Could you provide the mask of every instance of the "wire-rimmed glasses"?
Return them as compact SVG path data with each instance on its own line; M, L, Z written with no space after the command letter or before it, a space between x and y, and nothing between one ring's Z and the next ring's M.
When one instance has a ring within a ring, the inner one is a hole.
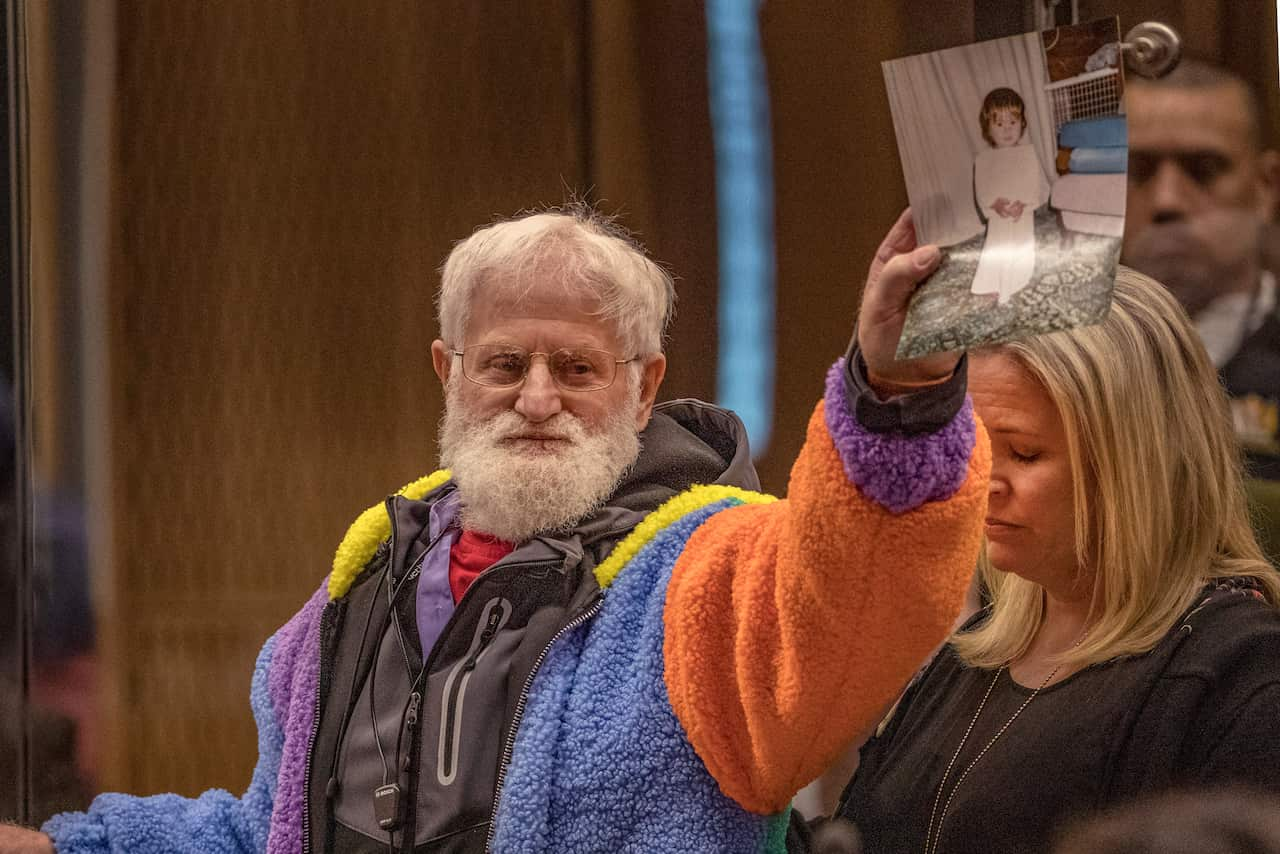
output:
M468 380L482 386L497 388L509 388L521 384L526 377L535 357L542 357L555 384L565 391L593 391L608 388L615 380L619 366L635 361L638 357L619 359L610 351L588 348L562 348L550 353L528 351L518 346L505 344L483 344L450 351L455 356L461 357L463 374Z

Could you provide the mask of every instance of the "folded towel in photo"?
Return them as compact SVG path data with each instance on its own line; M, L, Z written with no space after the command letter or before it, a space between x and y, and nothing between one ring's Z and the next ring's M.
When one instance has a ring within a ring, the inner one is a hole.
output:
M1125 174L1073 174L1063 175L1054 183L1051 196L1051 205L1058 210L1124 216L1127 181Z
M1061 214L1063 224L1067 230L1119 238L1123 236L1124 217L1105 214L1082 213L1074 211L1064 210Z
M1128 151L1127 146L1111 146L1107 147L1086 147L1076 148L1071 151L1067 170L1074 173L1100 173L1111 174L1127 172Z
M1065 148L1098 147L1118 147L1127 146L1127 119L1121 115L1112 115L1066 122L1059 128L1058 137L1059 146Z

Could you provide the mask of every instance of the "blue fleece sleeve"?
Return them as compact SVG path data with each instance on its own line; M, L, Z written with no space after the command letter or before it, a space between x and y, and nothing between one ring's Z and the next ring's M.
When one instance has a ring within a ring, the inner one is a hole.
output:
M259 653L252 682L251 702L258 729L259 759L247 791L239 798L224 790L212 789L193 799L167 793L144 798L120 794L104 794L97 797L86 812L56 814L41 829L52 838L57 854L172 854L176 852L265 852L284 736L275 716L268 690L268 675L276 638L272 637Z

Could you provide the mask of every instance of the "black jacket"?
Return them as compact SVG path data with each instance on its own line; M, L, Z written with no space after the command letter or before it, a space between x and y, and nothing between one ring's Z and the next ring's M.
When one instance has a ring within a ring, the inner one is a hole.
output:
M1251 399L1256 406L1270 410L1273 416L1280 413L1280 308L1270 314L1259 328L1246 337L1239 349L1218 372L1234 408L1239 408ZM1280 421L1273 418L1271 432L1266 443L1271 447L1259 446L1257 438L1241 435L1246 452L1246 468L1251 476L1271 480L1280 480ZM1248 424L1253 419L1245 418Z
M398 807L395 849L422 852L483 852L528 685L547 647L562 630L592 616L601 595L592 570L643 517L667 499L699 482L759 489L741 422L730 412L687 399L659 405L641 437L643 452L605 508L564 536L544 536L525 543L481 575L462 598L433 648L424 652L418 639L411 568L429 546L430 505L454 488L450 482L415 502L398 496L386 500L393 530L345 597L329 605L322 619L319 725L308 770L308 825L311 852L386 852L389 836L379 828L375 793L403 762L408 783L398 795L383 795L381 808ZM390 618L389 591L396 591L394 619Z

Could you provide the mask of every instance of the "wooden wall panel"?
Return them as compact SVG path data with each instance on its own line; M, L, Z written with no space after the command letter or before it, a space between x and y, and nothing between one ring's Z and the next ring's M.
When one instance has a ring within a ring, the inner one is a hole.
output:
M782 492L827 365L846 345L868 258L906 199L878 62L904 54L941 48L969 39L971 32L940 21L972 21L972 0L951 0L943 5L884 0L869 4L826 3L817 8L767 2L761 14L772 113L778 253L778 384L773 445L759 465L766 488ZM676 273L679 302L668 351L671 368L662 396L714 396L717 279L713 149L707 101L705 20L684 4L594 3L591 7L590 104L592 185L596 196L624 210L626 223L638 231L653 253Z
M669 367L661 398L692 397L711 400L715 392L716 317L718 281L714 155L708 101L705 22L699 8L686 3L597 2L590 6L589 101L591 188L605 210L620 210L624 224L636 231L651 253L676 276L678 301L667 349Z
M868 4L826 3L816 6L766 2L761 13L772 122L778 251L778 385L773 446L759 464L767 489L783 491L826 365L844 348L857 304L865 261L906 199L878 63L884 59L958 44L972 38L973 0L882 2ZM708 107L705 19L686 4L625 2L591 4L591 171L596 195L621 208L656 256L676 272L679 301L668 349L670 371L662 396L714 397L717 288L714 152Z
M521 4L384 2L339 4L122 0L118 13L118 92L110 340L115 562L107 626L114 653L105 683L117 687L120 715L108 726L107 789L194 792L213 784L242 790L256 751L246 699L253 658L260 643L322 580L341 532L357 512L434 465L440 398L429 363L435 269L452 243L483 221L540 200L556 201L584 180L583 33L577 0Z
M847 345L868 263L881 237L907 202L879 62L914 51L909 36L910 11L893 0L874 0L854 4L834 0L800 8L790 4L766 3L762 13L773 112L778 280L777 339L778 387L773 445L759 466L766 488L781 490L804 435L805 426L821 390L825 370Z

